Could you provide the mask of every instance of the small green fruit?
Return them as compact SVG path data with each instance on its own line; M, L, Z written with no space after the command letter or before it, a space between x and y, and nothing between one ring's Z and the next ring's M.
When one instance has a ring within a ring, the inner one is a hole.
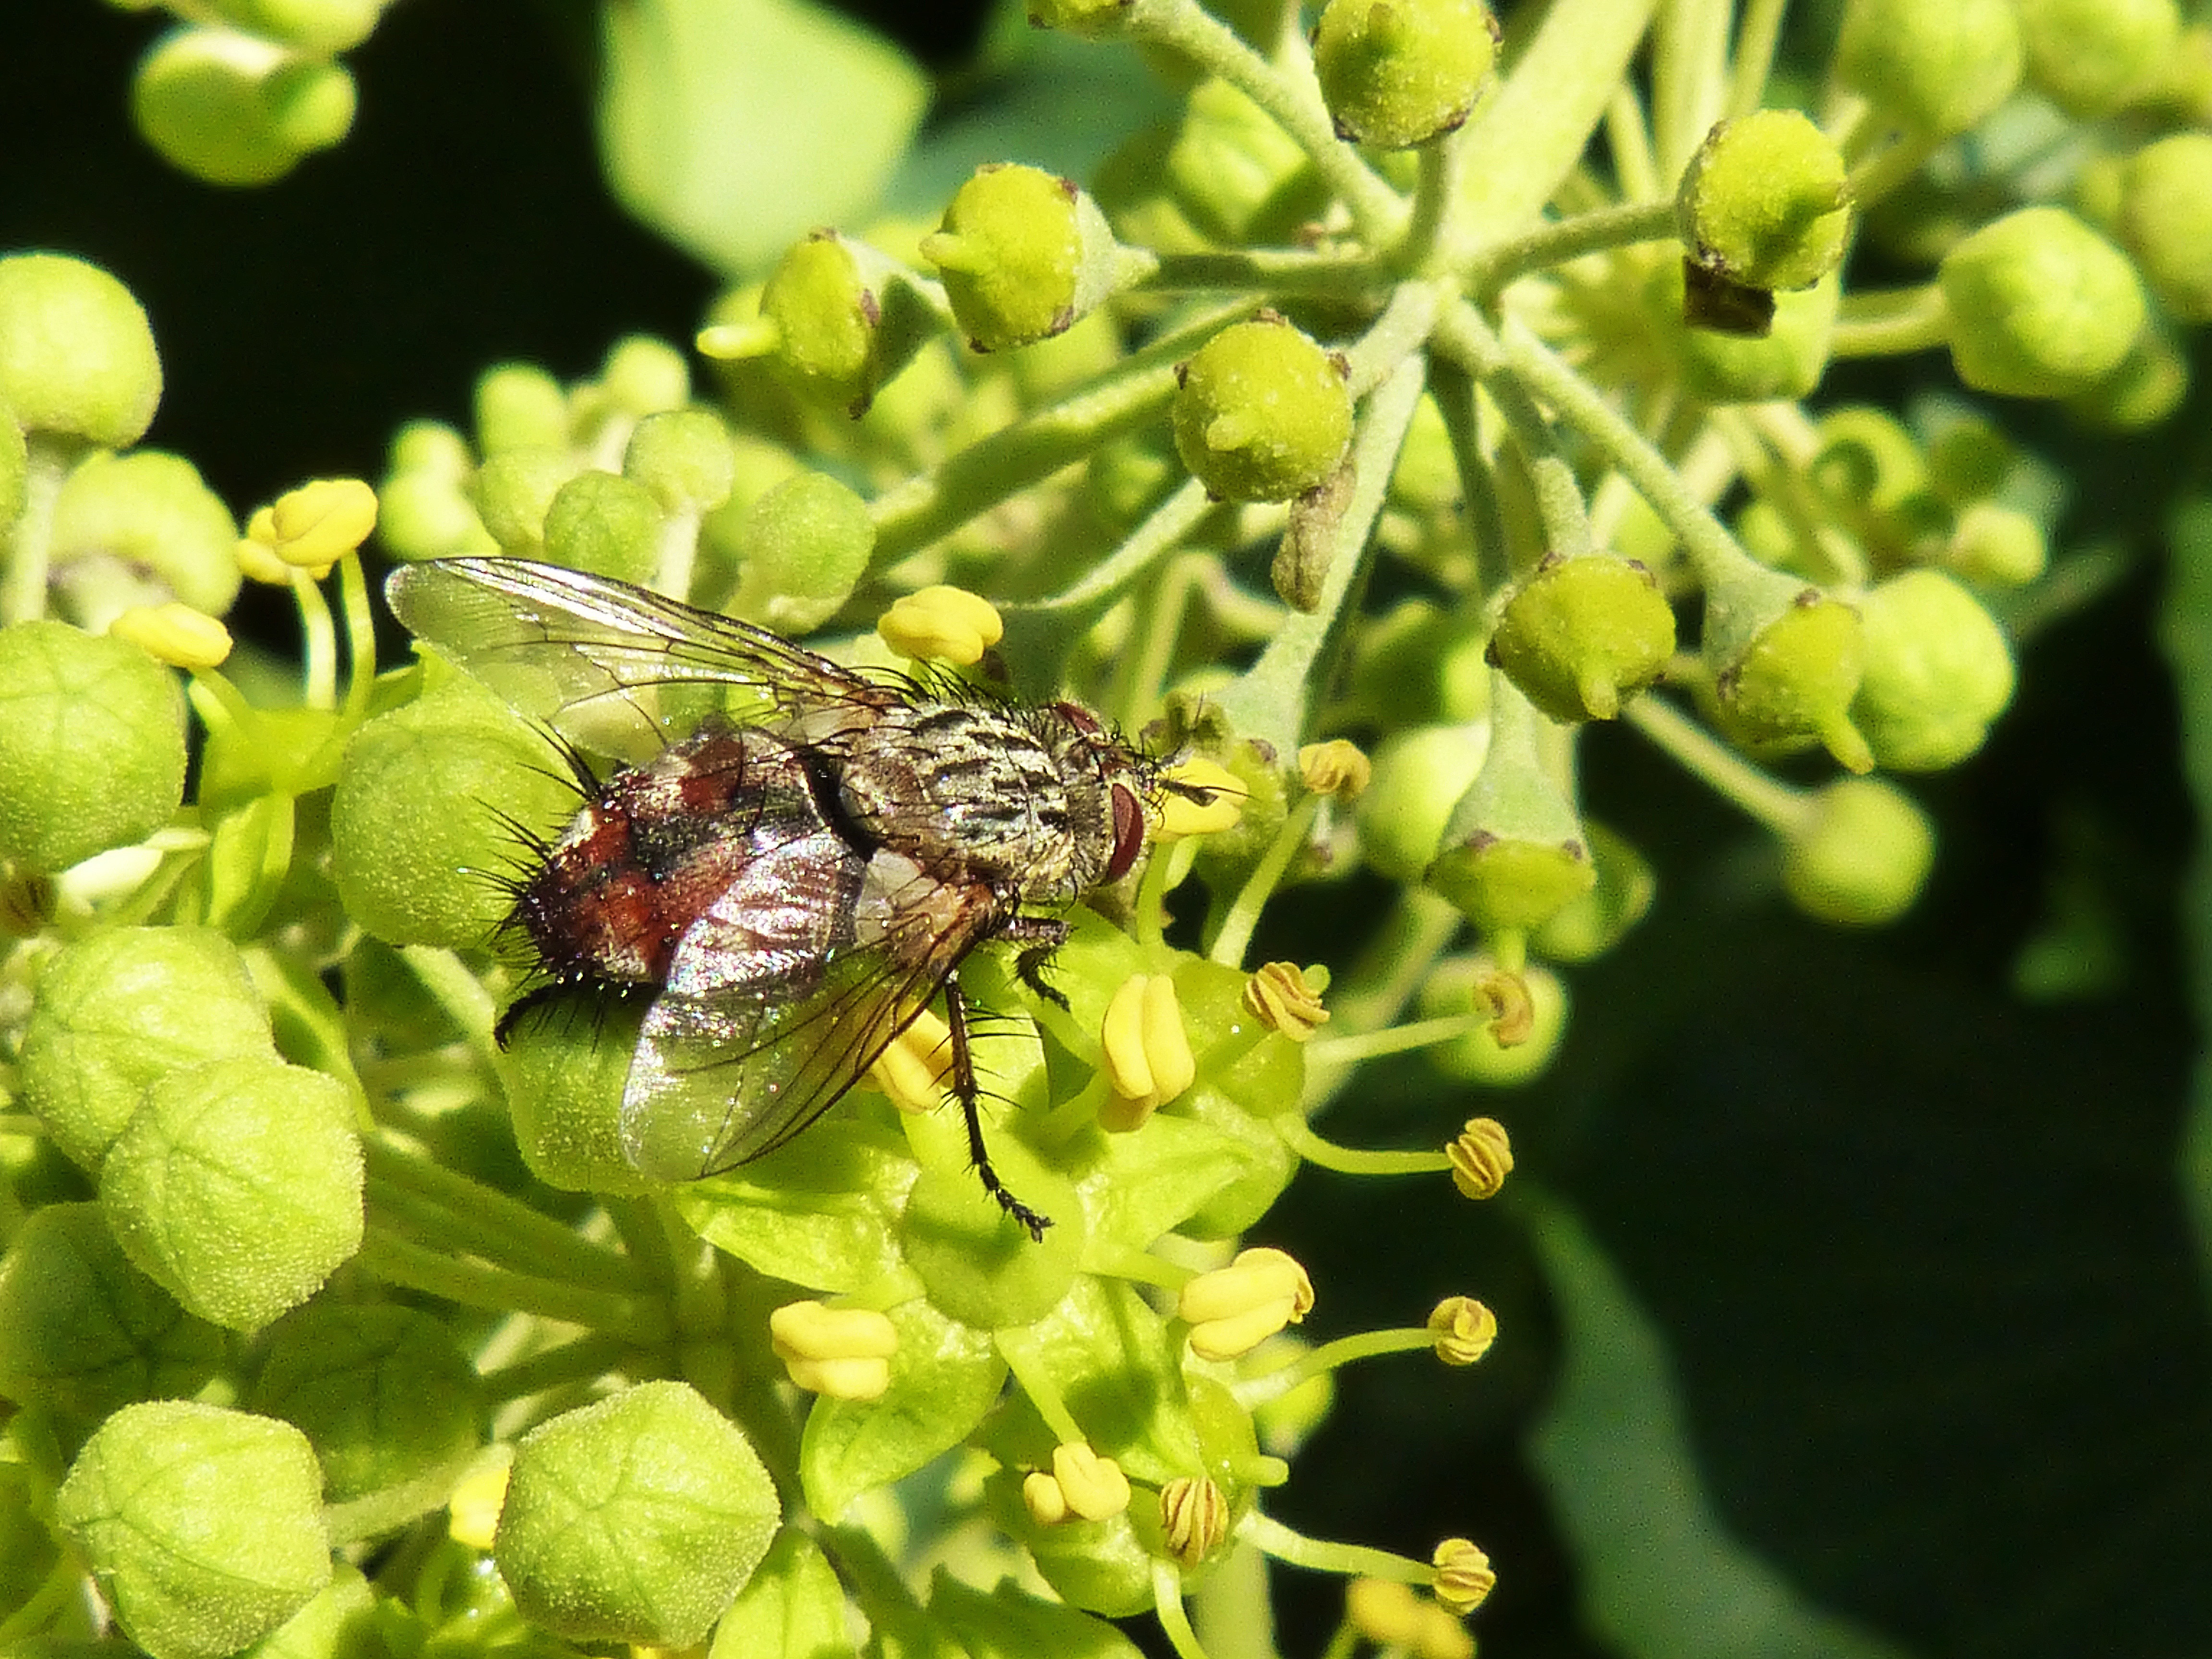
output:
M1267 314L1221 331L1183 365L1172 413L1177 453L1210 493L1225 501L1284 501L1318 486L1337 468L1350 444L1353 416L1343 362L1279 317Z

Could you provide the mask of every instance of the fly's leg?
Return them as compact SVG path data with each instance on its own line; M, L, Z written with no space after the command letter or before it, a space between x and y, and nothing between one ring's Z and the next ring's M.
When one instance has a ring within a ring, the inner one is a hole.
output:
M963 996L955 975L945 981L945 999L951 1054L950 1085L963 1112L972 1164L982 1186L1006 1212L1024 1228L1034 1241L1041 1243L1051 1220L1027 1206L1004 1185L989 1158L983 1135L979 1109L980 1090L972 1056Z
M1070 935L1069 925L1054 918L1016 915L1009 919L996 937L1020 946L1014 963L1017 978L1033 993L1066 1012L1070 1007L1066 997L1042 977L1054 954Z

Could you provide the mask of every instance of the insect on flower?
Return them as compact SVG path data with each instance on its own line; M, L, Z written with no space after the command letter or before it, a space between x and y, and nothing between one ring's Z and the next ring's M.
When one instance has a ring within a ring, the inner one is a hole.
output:
M520 559L462 558L404 566L389 578L386 597L402 623L563 741L585 803L556 841L533 843L532 866L514 879L511 919L536 949L540 981L505 1012L495 1031L502 1044L521 1018L570 993L651 992L620 1110L621 1140L630 1164L656 1180L690 1180L732 1168L781 1146L835 1103L942 991L950 1034L949 1087L963 1111L971 1158L985 1190L1036 1239L1049 1223L1006 1189L988 1157L958 968L976 946L996 940L1016 947L1016 972L1036 993L1066 1006L1041 975L1069 928L1048 914L1125 875L1144 848L1148 814L1164 792L1206 799L1210 792L1174 781L1076 703L1026 707L992 699L952 680L858 673L761 629L611 580ZM621 763L602 779L584 764L582 750Z

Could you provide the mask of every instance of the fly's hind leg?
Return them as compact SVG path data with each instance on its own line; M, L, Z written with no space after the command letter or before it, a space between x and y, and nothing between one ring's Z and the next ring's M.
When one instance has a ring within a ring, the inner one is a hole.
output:
M951 1051L951 1086L963 1109L972 1164L982 1186L1006 1213L1026 1229L1033 1241L1041 1243L1052 1220L1026 1206L1006 1188L991 1162L984 1139L979 1109L980 1090L971 1053L964 999L956 975L948 976L945 985L945 1001Z
M1016 915L1010 919L996 937L1019 946L1014 963L1017 978L1036 994L1066 1012L1070 1007L1066 996L1043 979L1043 972L1057 949L1069 939L1071 930L1066 922L1052 918Z

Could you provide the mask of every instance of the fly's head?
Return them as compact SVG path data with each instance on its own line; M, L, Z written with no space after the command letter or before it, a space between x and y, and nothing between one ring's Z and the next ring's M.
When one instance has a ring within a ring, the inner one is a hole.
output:
M1077 854L1078 894L1118 881L1133 867L1143 851L1159 797L1164 793L1181 793L1182 787L1162 777L1160 764L1140 752L1080 705L1064 702L1049 706L1061 728L1054 746L1054 760L1067 786L1076 822L1084 827Z

